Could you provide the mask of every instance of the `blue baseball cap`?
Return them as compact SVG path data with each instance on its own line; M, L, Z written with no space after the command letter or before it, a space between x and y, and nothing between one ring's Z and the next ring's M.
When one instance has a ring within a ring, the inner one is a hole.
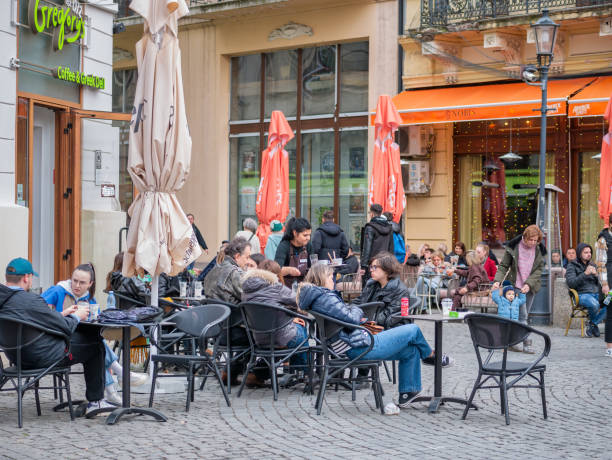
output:
M31 263L27 259L21 258L15 258L7 265L6 272L7 275L23 275L32 274L38 277L38 273L34 271Z

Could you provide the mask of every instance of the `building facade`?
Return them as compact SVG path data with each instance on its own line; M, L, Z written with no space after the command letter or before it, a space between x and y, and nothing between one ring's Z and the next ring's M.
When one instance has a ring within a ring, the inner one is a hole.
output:
M547 183L556 185L562 191L558 193L559 211L552 212L562 237L551 247L564 250L580 241L593 242L603 225L597 211L599 188L599 154L607 125L602 117L606 102L612 93L612 80L609 63L612 56L612 3L608 1L565 0L561 2L494 2L475 0L464 2L444 2L436 0L408 1L405 30L400 42L404 50L403 79L404 93L394 98L404 120L402 154L407 162L425 163L430 169L428 180L432 183L425 193L409 194L406 213L408 240L414 243L462 240L470 248L483 239L495 247L518 234L536 219L540 125L539 114L532 111L539 108L540 89L529 86L521 79L525 66L536 62L534 37L529 25L540 19L542 9L549 8L551 18L560 25L556 42L549 81L546 173ZM420 151L407 141L420 136ZM510 151L519 157L506 156Z
M273 110L282 110L294 130L295 137L286 147L290 157L290 213L308 218L317 227L324 211L334 208L338 221L353 244L359 245L359 231L366 220L367 184L374 131L368 126L368 114L380 94L398 93L398 1L346 0L264 0L238 3L234 1L210 2L191 0L189 15L179 22L179 42L181 46L186 106L193 143L190 177L178 196L185 211L192 213L211 249L240 230L244 217L255 217L255 198L259 181L261 153L265 148L270 115ZM115 36L114 80L121 83L129 105L130 85L135 75L134 44L141 38L143 27L141 18L128 16L117 20L126 30ZM122 107L115 88L116 111Z
M40 275L34 282L36 288L45 289L60 280L68 278L73 268L82 262L93 262L101 279L111 267L117 247L119 230L126 222L126 208L132 200L132 189L126 178L127 144L123 135L129 122L129 114L112 114L112 88L113 20L118 7L109 1L93 0L82 3L70 0L13 0L0 2L1 30L0 41L3 57L0 67L1 102L0 143L0 221L0 266L5 266L13 257L29 257ZM105 286L98 280L99 292Z

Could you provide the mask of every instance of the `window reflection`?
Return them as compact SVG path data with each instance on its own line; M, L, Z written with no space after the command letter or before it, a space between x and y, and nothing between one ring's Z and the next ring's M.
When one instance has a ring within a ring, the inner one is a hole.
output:
M250 135L246 136L234 137L230 139L230 190L238 192L230 194L231 204L230 202L231 209L237 210L237 213L232 213L230 220L230 233L232 234L239 229L243 220L248 217L256 218L255 208L256 196L259 183L260 164L259 160L260 139L259 135Z
M257 54L231 58L231 104L230 115L232 121L249 120L257 120L260 118L261 72L261 55Z
M302 134L302 162L301 175L302 179L301 194L301 216L307 218L315 228L320 225L323 212L333 208L334 200L334 131L320 131L318 132L310 132Z
M322 46L324 47L306 48L303 51L303 81L302 85L303 95L303 115L310 115L333 114L335 110L336 54L336 46Z
M341 88L340 101L340 111L344 113L359 112L364 112L368 110L368 90L369 46L369 42L360 42L356 43L350 43L341 45L340 88Z
M297 114L297 86L298 54L297 50L288 50L265 54L265 118L270 118L273 110L281 110L286 117L295 117Z

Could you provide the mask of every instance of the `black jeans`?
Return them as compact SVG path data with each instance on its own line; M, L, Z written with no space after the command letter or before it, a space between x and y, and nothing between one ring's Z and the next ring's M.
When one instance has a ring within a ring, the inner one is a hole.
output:
M100 336L92 332L87 332L75 331L71 337L70 344L70 349L71 357L65 358L62 364L66 365L83 364L85 382L86 386L86 399L89 401L98 401L104 398L105 378L105 369L104 365L105 355L105 350L104 345Z

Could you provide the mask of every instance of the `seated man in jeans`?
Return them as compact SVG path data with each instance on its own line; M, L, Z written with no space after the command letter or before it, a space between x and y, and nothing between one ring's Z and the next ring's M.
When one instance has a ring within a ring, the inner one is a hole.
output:
M91 328L91 333L76 331L79 321L86 319L88 310L78 310L75 305L60 312L51 309L41 296L28 292L32 285L32 277L37 276L28 260L21 258L11 260L6 269L6 285L0 285L0 318L7 319L22 320L54 330L70 337L70 355L64 359L63 365L83 364L86 387L86 397L89 402L87 412L100 408L115 407L104 400L105 370L104 366L105 352L104 345L97 329ZM64 339L54 335L43 334L37 341L22 350L22 364L25 369L47 368L64 355L66 346ZM7 351L10 360L17 358Z
M606 307L601 308L600 300L601 286L596 265L591 261L592 257L592 248L588 244L579 243L576 250L578 256L567 264L566 281L569 288L576 290L579 296L579 304L588 309L590 320L590 324L586 331L587 336L592 336L599 337L600 333L598 325L606 315Z

